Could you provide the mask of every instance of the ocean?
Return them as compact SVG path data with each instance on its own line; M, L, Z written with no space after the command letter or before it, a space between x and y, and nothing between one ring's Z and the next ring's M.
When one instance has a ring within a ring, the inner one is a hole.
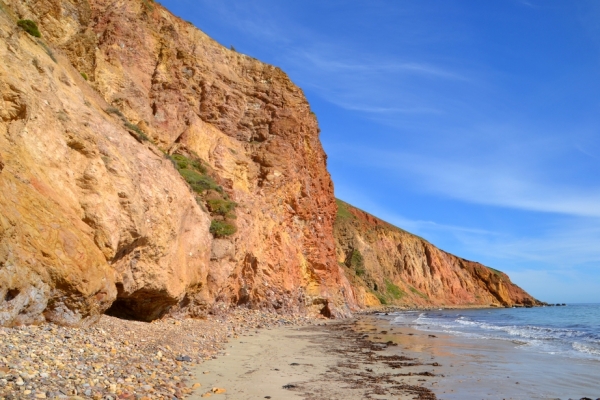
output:
M411 328L431 334L432 340L424 347L419 341L419 347L412 350L430 352L454 367L446 378L441 378L434 390L439 399L579 399L583 397L600 398L600 304L570 304L566 306L552 307L486 309L460 309L400 312L381 316L394 326ZM410 350L412 340L404 337L404 345Z

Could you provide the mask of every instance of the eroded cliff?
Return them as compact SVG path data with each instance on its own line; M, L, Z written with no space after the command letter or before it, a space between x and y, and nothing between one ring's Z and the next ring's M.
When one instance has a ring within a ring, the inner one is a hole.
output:
M269 309L281 312L321 313L326 316L346 316L353 310L383 301L410 304L500 304L527 303L529 296L511 284L505 275L447 254L423 241L350 207L353 217L334 226L337 208L315 117L301 90L281 70L221 46L199 30L150 0L0 0L0 325L8 325L49 321L70 325L87 324L103 313L148 321L169 314L201 316L218 303ZM35 20L42 38L34 37L18 26L17 20ZM363 259L357 271L356 258Z
M494 306L535 305L539 302L509 280L506 274L478 263L462 259L437 248L425 240L396 227L342 201L338 200L338 210L334 232L337 248L338 262L343 265L347 274L354 286L358 302L362 306L370 306L382 304L393 304L415 306L438 305L461 306Z
M44 319L70 324L106 311L146 320L170 313L202 314L215 300L291 312L312 310L327 315L347 315L353 292L336 261L332 230L336 206L316 121L303 94L281 70L225 48L157 4L146 1L61 0L27 1L16 0L4 3L0 12L0 86L3 102L0 126L0 188L0 242L1 324L34 322ZM208 225L226 218L209 206L221 200L191 190L168 156L178 154L196 159L214 178L214 193L237 205L234 214L226 214L237 230L233 235L211 235ZM16 26L17 18L37 21L43 38L37 40Z

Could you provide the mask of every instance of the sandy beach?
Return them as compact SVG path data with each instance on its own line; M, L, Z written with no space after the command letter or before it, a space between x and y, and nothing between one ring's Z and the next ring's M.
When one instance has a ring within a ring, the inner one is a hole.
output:
M553 355L524 351L519 341L483 340L418 329L393 323L394 314L362 315L346 320L308 319L304 317L287 317L265 312L238 309L206 320L169 319L148 323L104 317L94 326L84 329L60 327L51 324L0 329L0 399L56 398L61 399L198 399L210 397L217 399L425 399L453 400L506 399L567 399L596 398L600 387L597 382L598 362L593 360L569 360Z
M228 344L224 356L203 363L196 370L195 381L202 385L190 398L197 399L213 396L225 399L291 399L295 398L312 399L436 399L435 395L423 385L427 382L433 384L442 374L442 367L429 357L421 359L404 355L394 341L384 342L383 338L388 336L388 332L380 329L379 321L369 317L362 317L358 319L328 322L316 326L267 329L243 335Z

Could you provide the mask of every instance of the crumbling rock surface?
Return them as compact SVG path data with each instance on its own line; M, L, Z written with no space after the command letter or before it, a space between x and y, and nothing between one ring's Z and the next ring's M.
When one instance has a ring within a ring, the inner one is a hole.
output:
M39 307L47 319L70 324L108 310L110 314L150 321L167 313L201 315L216 301L284 312L321 312L330 316L345 316L354 307L353 290L336 261L332 231L336 206L316 120L301 90L280 69L227 49L155 3L146 1L9 0L1 13L3 35L0 83L2 149L0 155L5 164L0 184L11 189L0 194L1 213L11 231L3 236L4 263L32 273L32 281L11 283L16 288L32 287L39 278L41 304L31 316L39 319ZM215 240L208 231L209 215L197 203L183 180L161 154L182 150L196 155L218 175L218 182L237 204L237 234ZM34 40L14 25L15 17L37 21L44 42ZM123 127L124 121L145 133L151 142L138 143ZM53 240L33 243L28 236L52 235ZM26 234L23 222L30 217L38 222ZM2 323L18 323L15 315ZM18 316L25 308L15 307ZM19 74L8 72L18 66Z
M212 239L208 233L209 218L190 194L189 188L169 161L152 145L138 143L123 127L122 122L103 112L109 106L82 78L66 59L56 52L50 57L46 48L16 26L13 15L0 11L0 98L4 102L0 112L0 159L2 163L0 174L0 325L14 325L50 321L70 325L92 322L112 305L117 296L134 297L141 293L161 301L138 304L136 311L140 320L163 315L191 290L202 288L208 274L208 261Z

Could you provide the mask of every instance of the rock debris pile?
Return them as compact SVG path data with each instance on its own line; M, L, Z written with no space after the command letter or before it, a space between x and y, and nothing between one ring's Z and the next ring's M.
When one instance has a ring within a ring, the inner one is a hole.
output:
M223 312L210 320L174 319L159 320L152 323L123 320L103 315L98 323L88 328L70 328L49 324L0 329L0 399L42 399L46 398L67 399L91 398L96 399L182 399L200 386L193 381L192 369L195 364L217 356L228 339L259 329L285 325L303 325L312 322L305 317L295 316L291 317L244 309L237 309L229 313Z

